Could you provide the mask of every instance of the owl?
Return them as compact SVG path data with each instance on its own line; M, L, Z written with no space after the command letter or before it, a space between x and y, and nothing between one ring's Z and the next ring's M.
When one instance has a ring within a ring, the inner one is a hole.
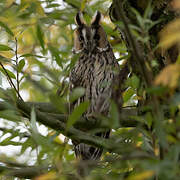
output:
M70 83L72 88L82 87L85 91L84 95L77 99L73 106L77 106L81 103L88 100L90 104L86 112L83 114L85 121L90 121L94 115L94 114L99 113L104 116L108 116L110 107L110 101L112 96L114 79L116 74L119 72L119 66L116 60L104 29L103 28L100 23L102 16L98 10L94 15L91 22L90 26L87 25L84 20L81 12L78 12L75 18L75 22L77 26L74 32L74 52L80 54L79 58L76 62L70 73ZM95 147L86 144L73 141L75 154L78 157L83 160L98 160L101 156L103 149ZM109 130L105 132L99 132L94 135L105 138L109 138L110 130ZM95 121L97 120L95 117Z

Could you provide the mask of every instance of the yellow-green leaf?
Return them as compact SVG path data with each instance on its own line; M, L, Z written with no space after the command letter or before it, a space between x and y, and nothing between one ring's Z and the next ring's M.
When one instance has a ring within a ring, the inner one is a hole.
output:
M178 84L178 80L180 76L180 65L178 64L173 64L169 65L163 69L155 79L155 85L161 85L166 86L172 88L176 88Z
M42 30L41 29L40 25L37 25L37 36L41 46L43 50L45 49L44 44L44 35Z
M180 17L179 19L175 19L175 20L171 22L166 26L164 28L161 32L160 35L160 44L159 44L161 48L167 49L169 48L180 41Z
M25 64L25 60L23 59L19 61L17 70L19 71L17 72L21 72Z
M0 21L0 26L4 28L7 33L12 36L14 36L14 35L10 28L4 23Z
M128 177L126 180L144 180L148 179L154 175L154 171L150 170L148 170L146 171L134 174Z
M13 49L5 45L1 44L0 45L0 51L6 51L13 50Z
M87 101L83 102L78 106L76 107L75 108L70 116L69 116L67 124L67 129L69 129L82 115L87 109L89 106L89 102Z
M10 71L7 69L4 70L3 68L0 68L0 70L6 77L8 73L8 76L14 79L16 79L15 75Z
M131 88L128 89L128 90L123 93L123 98L124 102L127 102L135 93L133 89Z

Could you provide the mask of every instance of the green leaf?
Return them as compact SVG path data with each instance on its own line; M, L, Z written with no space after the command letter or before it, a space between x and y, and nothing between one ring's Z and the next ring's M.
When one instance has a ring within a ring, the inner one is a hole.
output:
M155 94L161 96L167 92L168 90L166 87L159 86L148 88L146 89L147 93L151 94Z
M16 122L21 120L21 118L20 117L16 115L15 111L11 110L2 110L4 111L0 111L0 118L7 119L8 120L15 121Z
M81 5L81 2L77 0L66 0L67 3L70 4L74 5L75 7L79 7L80 9Z
M0 85L2 85L2 73L0 71Z
M28 53L26 54L24 54L19 57L32 57L45 58L45 57L38 55L36 55Z
M8 76L13 79L16 79L16 77L12 72L7 69L4 70L3 68L0 68L0 70L6 77L8 73ZM6 75L6 73L7 73L7 74Z
M135 15L137 19L137 21L139 24L142 29L144 26L144 20L141 15L139 11L138 12L135 8L131 8L131 10Z
M31 147L32 149L32 150L36 148L37 148L37 144L33 142L35 141L32 139L34 138L31 137L27 138L27 141L26 139L22 146L21 150L21 154L23 154L26 150L27 148Z
M4 63L11 62L11 59L9 59L0 55L0 62L6 62Z
M38 23L37 28L37 36L41 46L43 50L45 49L44 44L44 34L42 30L41 29L40 25Z
M110 127L113 128L118 128L119 126L119 114L117 106L114 101L111 101L111 106L110 113L111 117L110 122Z
M0 21L0 26L4 28L6 32L12 36L14 36L13 32L11 30L7 25Z
M29 75L25 74L19 79L19 83L25 78Z
M58 65L62 68L63 68L62 61L62 57L61 59L59 54L60 54L59 50L55 47L49 45L48 47L51 53L52 57L54 57L55 60Z
M150 112L148 112L147 111L146 115L145 119L146 117L146 122L148 126L149 130L151 128L153 120L153 118Z
M78 99L78 98L83 96L85 92L85 89L81 87L77 87L79 88L75 88L72 92L70 97L70 101L71 103Z
M52 4L50 4L45 7L45 8L49 8L58 7L60 6L60 4L54 3Z
M31 111L31 124L32 136L33 140L37 143L36 144L40 145L44 147L50 151L51 148L53 148L53 143L50 142L47 137L42 136L39 132L37 127L36 116L36 115L35 111L34 106Z
M6 51L13 50L13 49L5 45L1 44L0 45L0 51Z
M36 134L38 134L38 130L36 124L36 114L34 108L34 106L31 111L31 123L32 131Z
M128 89L128 90L123 93L123 101L126 102L135 94L134 90L131 88Z
M67 113L67 107L66 109L67 104L66 100L63 98L53 94L51 94L50 97L50 99L53 104L56 108L58 110L62 113L66 113L65 114Z
M87 101L83 102L78 106L76 107L75 108L71 114L68 119L67 125L67 129L69 129L82 115L87 109L89 106L89 102Z
M23 59L19 61L17 71L20 72L21 72L25 64L25 60Z
M135 75L134 74L131 78L131 82L132 88L137 89L139 86L140 82L139 78Z
M1 144L0 145L3 146L11 145L16 146L20 146L24 143L20 142L9 141L7 138L6 141L1 142Z
M152 1L153 0L149 0L151 1L148 1L148 4L144 13L143 18L145 19L149 18L149 20L153 12Z
M81 11L83 11L86 5L87 1L86 0L82 0L81 3Z

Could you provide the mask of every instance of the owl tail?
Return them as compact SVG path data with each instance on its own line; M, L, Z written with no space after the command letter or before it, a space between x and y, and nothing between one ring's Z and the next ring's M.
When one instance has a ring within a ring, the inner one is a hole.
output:
M74 148L77 159L78 158L82 160L99 160L102 154L103 150L102 148L93 147L93 146L82 143L75 145ZM110 131L106 131L108 132L98 133L95 135L101 137L105 138L109 138Z
M91 167L92 166L97 165L96 162L97 161L99 160L102 154L103 150L102 148L93 147L93 146L82 143L75 145L74 148L75 153L76 157L80 160L78 167L78 174L82 177L87 176L89 174ZM100 133L95 134L100 137L107 138L109 137L110 131L106 132Z
M96 148L92 146L82 143L79 144L74 147L76 156L82 160L99 160L101 156L103 150L100 148Z

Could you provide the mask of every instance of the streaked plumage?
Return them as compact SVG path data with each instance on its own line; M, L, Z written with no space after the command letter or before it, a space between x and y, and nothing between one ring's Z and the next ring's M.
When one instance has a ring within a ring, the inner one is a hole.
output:
M88 109L84 114L85 119L88 121L88 117L92 117L96 112L100 113L105 116L108 116L110 105L110 99L112 95L113 87L113 82L116 74L119 70L119 66L115 58L111 47L107 39L107 36L103 28L100 24L101 16L100 12L96 12L90 26L87 26L84 21L81 13L80 12L76 15L75 19L77 26L77 28L74 33L74 49L75 53L80 53L79 59L76 63L70 74L70 82L73 88L80 87L85 88L85 94L81 97L75 102L75 106L79 105L82 101L83 102L87 100L90 101L90 105ZM84 160L98 160L102 153L102 149L98 148L82 143L73 142L76 156ZM106 132L97 133L96 135L101 137L108 138L110 131Z

